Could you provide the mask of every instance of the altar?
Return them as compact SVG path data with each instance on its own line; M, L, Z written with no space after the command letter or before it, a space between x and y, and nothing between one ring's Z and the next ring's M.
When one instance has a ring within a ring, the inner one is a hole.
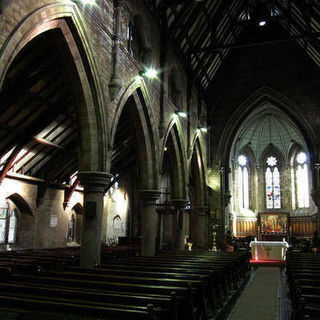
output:
M272 260L285 261L286 257L286 251L289 246L287 242L285 241L253 241L250 243L252 258L254 260Z

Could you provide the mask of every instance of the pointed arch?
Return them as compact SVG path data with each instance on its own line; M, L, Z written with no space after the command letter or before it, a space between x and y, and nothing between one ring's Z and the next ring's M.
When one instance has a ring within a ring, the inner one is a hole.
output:
M159 139L156 129L157 128L151 106L149 95L143 81L139 79L131 83L122 94L118 102L116 111L112 121L110 137L110 148L113 146L120 118L124 108L128 102L135 109L131 111L135 119L136 127L140 139L141 145L138 145L141 147L140 156L144 158L144 164L142 167L142 184L144 189L158 190L160 184L159 181L159 156L158 143ZM108 167L111 166L111 158L108 163Z
M50 30L56 29L60 31L70 51L79 81L74 89L76 92L75 96L78 107L76 112L78 112L80 124L80 144L81 156L79 166L80 170L84 170L105 171L107 128L106 118L104 114L102 88L98 75L98 69L88 39L82 17L77 7L74 3L57 3L44 6L36 9L25 16L20 17L19 22L8 36L7 40L4 44L0 53L0 90L7 72L11 64L20 51L31 41L38 36Z
M78 202L72 207L71 211L74 210L74 211L77 215L79 214L83 214L83 211L84 209L81 203L79 202Z
M179 121L175 116L170 123L166 131L163 144L161 161L161 172L163 171L164 157L164 150L166 146L168 148L167 153L169 157L170 161L171 171L171 175L172 199L187 199L187 156L183 138L182 131Z
M192 152L189 167L189 178L193 174L195 181L196 188L195 201L194 205L199 206L203 206L207 205L207 200L206 177L205 173L206 171L206 162L204 158L203 146L203 142L200 136L197 136L193 142L192 147Z
M22 196L17 193L15 193L10 195L6 198L12 201L19 211L20 213L25 214L32 216L33 216L33 214L31 208L27 202L26 202Z
M241 125L250 114L257 112L259 107L268 103L272 105L277 109L283 112L296 124L303 135L309 150L312 151L316 141L316 133L314 129L304 116L302 110L298 104L279 92L269 87L265 86L255 92L242 103L238 107L228 122L221 136L216 154L220 155L220 159L215 159L222 164L228 163L228 161L236 135Z

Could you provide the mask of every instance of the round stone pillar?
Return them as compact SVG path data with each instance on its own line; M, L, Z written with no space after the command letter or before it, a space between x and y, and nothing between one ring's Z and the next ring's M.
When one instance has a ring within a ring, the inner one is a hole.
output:
M205 206L195 206L197 207L193 207L193 210L196 215L197 222L196 223L196 238L195 240L198 248L204 248L208 247L208 221L209 207Z
M77 174L80 182L84 189L84 211L81 242L80 259L80 266L88 268L93 268L96 264L100 264L101 248L101 231L103 211L103 206L105 190L111 179L111 175L103 172L82 171Z
M157 190L139 190L139 195L141 202L141 256L155 256L155 242L157 230L157 218L156 205L156 201L159 197L161 193Z
M188 200L182 199L175 199L170 201L175 208L176 212L175 214L176 216L176 231L174 245L174 249L179 250L184 250L185 246L185 237L186 233L185 226L185 209L188 202Z

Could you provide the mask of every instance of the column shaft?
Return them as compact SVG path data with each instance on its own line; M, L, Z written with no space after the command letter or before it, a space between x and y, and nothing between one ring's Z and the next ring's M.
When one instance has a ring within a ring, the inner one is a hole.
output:
M141 256L154 256L155 252L155 242L157 230L157 215L155 202L160 197L160 192L156 190L140 190L139 193L142 201L141 212Z
M95 172L83 171L78 174L81 184L84 188L84 210L80 256L80 266L88 268L93 268L96 264L100 264L101 246L101 231L103 210L103 206L105 189L109 182L111 177L109 174L102 172Z

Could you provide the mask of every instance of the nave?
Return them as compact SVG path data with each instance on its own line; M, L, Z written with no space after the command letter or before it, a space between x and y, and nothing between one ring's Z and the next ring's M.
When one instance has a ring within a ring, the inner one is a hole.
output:
M117 249L103 246L101 264L94 269L79 268L79 249L75 248L26 251L2 253L0 257L1 269L0 298L2 302L0 308L0 319L89 319L93 320L102 319L114 320L123 319L147 319L151 320L170 319L174 320L185 319L195 320L206 319L225 319L227 307L232 301L237 291L243 285L249 270L249 257L246 252L234 253L200 251L193 253L179 251L161 254L155 257L136 256L137 252L132 248Z

